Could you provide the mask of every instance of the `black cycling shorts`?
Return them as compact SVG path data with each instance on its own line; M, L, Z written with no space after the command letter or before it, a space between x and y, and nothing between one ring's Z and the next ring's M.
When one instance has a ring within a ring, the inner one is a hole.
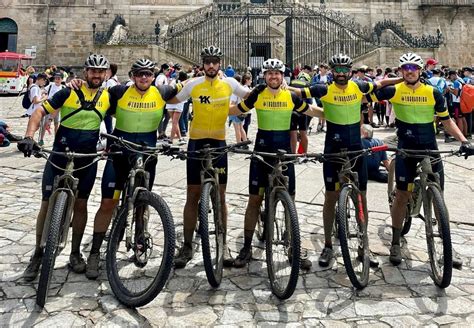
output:
M201 155L199 154L188 153L189 158L188 158L186 163L187 181L187 185L201 185L201 171L204 167L205 163L197 157ZM193 151L200 150L207 144L212 148L225 147L226 145L225 140L221 140L213 139L205 138L207 139L189 139L188 146L187 150L191 152ZM221 153L213 162L213 166L218 170L219 174L219 184L227 184L228 158L226 153ZM216 157L217 155L212 156Z
M79 179L77 189L78 191L77 198L84 199L88 199L94 184L97 172L97 162L85 168L73 172L73 176ZM55 177L63 174L65 170L56 168L48 161L45 166L42 181L42 200L46 201L51 197ZM53 154L49 156L49 160L57 166L61 168L65 168L67 163L67 158ZM83 167L90 164L95 158L78 158L74 160L74 167L75 169ZM80 153L95 153L97 149L93 148L88 151L76 151ZM53 148L54 151L64 151L64 149Z
M112 160L108 160L104 169L101 186L102 198L113 199L113 198L118 199L120 193L124 188L135 159L137 155L132 153L125 155L114 155ZM148 159L144 156L145 164L145 169L149 174L149 189L151 190L154 182L156 170L157 161L156 157Z
M290 140L288 132L267 132L259 131L257 134L254 151L274 153L278 150L284 150L288 153L291 153ZM254 195L263 195L264 189L268 186L269 180L269 175L272 170L272 168L256 159L252 159L249 171L249 194ZM290 195L295 195L295 173L293 164L288 164L283 174L289 177L288 190ZM266 162L272 164L276 161L271 158L264 158Z
M291 131L306 131L309 125L312 118L312 117L309 116L304 114L298 114L295 112L293 112L291 117L290 130Z
M328 161L323 163L323 173L325 186L326 190L331 191L339 191L341 186L339 180L338 174L342 167L342 164L338 164L333 162ZM353 166L352 170L358 173L359 187L360 191L367 191L367 183L368 177L367 168L367 164L365 156L362 156L357 158L354 166L354 160L350 160ZM324 153L327 154L333 153L337 153L341 151L341 147L337 147L325 145ZM347 151L352 151L359 150L363 149L361 144L355 144L350 147L346 147Z
M416 169L417 165L423 158L404 157L396 154L396 159L395 168L397 189L405 191L412 191L414 185L413 183L416 176ZM421 150L437 150L438 148L435 139L432 143L420 144L404 141L403 139L399 139L398 144L398 148ZM440 160L432 165L433 172L438 173L440 178L440 185L443 190L444 188L444 171L442 161ZM440 155L435 155L434 158L440 158Z

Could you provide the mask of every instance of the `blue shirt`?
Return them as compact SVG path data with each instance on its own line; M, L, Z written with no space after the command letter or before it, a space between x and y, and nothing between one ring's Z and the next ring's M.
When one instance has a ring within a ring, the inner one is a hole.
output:
M380 163L385 160L387 160L387 155L385 151L378 151L380 152L375 152L371 154L372 155L366 157L367 162L367 166L368 172L373 171L378 171L379 169ZM381 140L372 138L362 138L362 145L364 149L367 149L372 147L379 146L383 145L383 142Z

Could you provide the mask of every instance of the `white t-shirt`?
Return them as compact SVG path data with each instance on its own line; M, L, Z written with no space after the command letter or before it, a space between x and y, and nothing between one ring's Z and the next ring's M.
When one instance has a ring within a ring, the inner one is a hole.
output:
M42 90L41 89L37 84L33 84L29 92L29 98L32 103L30 107L28 109L26 113L29 115L32 115L34 111L42 105L42 103L41 102L36 104L33 103L34 98L37 97L38 99L41 98L42 94Z
M185 101L190 98L193 88L205 82L205 77L203 76L194 79L186 84L182 90L175 97L181 102ZM230 86L233 91L233 94L237 95L238 97L243 98L247 95L248 89L244 88L238 81L233 78L228 78L226 77L221 80L226 83ZM230 95L229 97L229 103L230 101Z
M155 82L155 86L166 85L168 85L168 79L165 74L159 74L156 79Z
M50 83L45 89L46 92L48 96L48 98L50 98L56 93L60 90L64 88L65 88L65 86L61 84L59 86L54 83Z
M110 88L119 84L117 76L116 75L112 77L106 81L106 88Z

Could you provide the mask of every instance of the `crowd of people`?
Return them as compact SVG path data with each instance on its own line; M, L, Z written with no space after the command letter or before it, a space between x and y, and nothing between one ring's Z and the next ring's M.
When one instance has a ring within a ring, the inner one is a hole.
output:
M226 123L229 119L235 126L237 142L249 138L244 123L252 109L256 111L258 129L254 142L256 151L273 152L282 149L296 153L297 130L304 148L303 133L308 126L306 118L317 117L320 131L325 130L324 153L337 153L343 149L358 150L364 148L363 139L373 139L373 129L382 125L397 124L398 148L437 149L434 124L438 120L448 135L462 142L460 151L468 155L474 154L474 148L467 139L471 134L450 118L459 118L459 110L451 109L446 95L458 96L464 84L472 83L468 73L462 83L449 69L445 92L429 84L430 80L441 75L433 67L425 66L422 57L412 53L401 55L398 67L372 70L366 66L353 71L352 58L343 54L335 54L329 61L314 68L299 65L292 71L278 59L269 59L262 63L261 74L253 78L249 71L236 74L232 67L221 68L222 51L217 47L210 46L201 50L202 66L190 68L186 73L179 64L157 66L149 59L139 59L131 67L129 81L120 85L116 79L116 68L102 55L92 54L85 60L83 80L73 79L70 86L60 89L50 97L33 90L32 106L39 105L27 113L30 118L25 136L18 146L29 157L35 146L34 135L45 116L60 114L60 119L53 146L56 151L70 150L85 153L96 153L101 122L108 116L115 116L115 123L110 132L126 140L154 147L159 140L166 140L166 126L171 119L171 139L182 143L187 135L187 151L200 150L208 143L212 148L226 145ZM95 217L91 251L86 262L82 257L80 247L87 219L87 201L96 177L97 164L75 173L79 179L78 194L74 209L72 244L70 262L72 270L94 280L99 274L100 249L130 168L127 155L119 155L108 161L102 177L102 201ZM252 162L249 171L249 197L244 220L244 245L235 259L228 247L224 247L224 265L244 267L252 258L252 241L263 191L267 183L266 168L257 162ZM192 241L196 225L201 183L199 158L188 158L186 166L187 181L186 200L183 212L183 231L184 241L175 258L175 266L182 269L193 256ZM401 263L400 232L417 162L398 157L396 164L397 197L392 207L392 244L390 250L390 260L395 266ZM323 210L324 248L318 261L320 266L328 266L333 257L332 230L336 203L340 187L337 177L340 166L324 162L323 171L326 192ZM52 154L43 174L43 198L37 220L35 252L24 274L25 279L32 280L37 276L42 256L40 241L54 179L61 171L56 167L64 167L64 160ZM225 189L227 182L227 156L223 155L213 165L218 169L225 231L227 220ZM353 168L359 175L359 187L363 194L364 211L367 215L366 193L368 175L366 158L357 158ZM289 193L294 196L296 180L293 166L289 164L285 173L289 179ZM154 181L156 161L146 161L146 170L150 172L150 189ZM35 84L40 91L48 76L38 74ZM301 267L308 270L313 263L304 257ZM442 165L439 161L433 169L443 175ZM377 164L387 165L387 158L381 157ZM254 80L266 82L250 88ZM193 118L188 131L190 106ZM96 110L84 110L86 102ZM376 258L371 258L371 265L378 265ZM379 121L374 121L374 111ZM183 115L185 123L181 125Z

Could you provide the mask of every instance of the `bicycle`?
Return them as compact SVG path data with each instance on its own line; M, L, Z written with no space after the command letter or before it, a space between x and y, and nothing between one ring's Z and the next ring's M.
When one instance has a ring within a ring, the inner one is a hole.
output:
M357 159L375 152L386 150L386 145L353 151L342 151L338 153L322 154L306 154L308 160L323 162L326 161L337 164L341 164L342 166L338 173L338 180L341 186L341 190L339 196L336 207L336 219L334 225L337 232L344 264L347 274L353 286L357 289L362 289L366 287L368 283L370 262L367 229L367 220L363 202L362 193L359 189L359 178L357 172L352 171Z
M431 276L435 284L441 288L445 288L449 286L452 278L453 260L451 238L449 223L449 214L444 200L443 193L440 184L440 178L438 173L433 172L432 168L432 164L442 160L439 155L444 154L460 156L459 151L419 150L414 150L391 148L386 147L388 151L393 151L403 157L421 158L417 165L413 191L410 197L407 207L407 212L402 231L405 235L409 231L412 217L417 217L424 221L428 251L430 260L431 272ZM394 183L395 169L395 160L390 168L388 193L390 208L396 193ZM421 208L423 208L423 214L421 214Z
M119 301L129 307L138 307L147 304L157 296L167 282L172 266L175 244L175 232L172 214L167 204L162 197L150 191L149 180L149 173L145 169L146 162L160 153L165 153L169 152L169 147L158 148L139 145L115 136L103 133L101 136L113 141L114 145L136 155L133 160L132 167L113 218L113 222L107 246L106 265L107 276L112 290Z
M297 284L301 259L301 249L299 225L295 203L288 191L289 178L283 174L288 164L296 162L305 155L295 154L289 154L281 150L275 153L269 153L256 151L234 150L234 152L250 155L249 159L255 159L272 168L271 172L268 176L268 186L265 188L261 211L257 219L257 236L260 240L265 242L267 269L272 291L279 299L286 299L291 297L295 290ZM265 158L274 159L275 163L269 163Z
M219 170L213 166L213 161L233 149L247 145L252 142L248 141L243 142L216 148L210 148L210 145L205 145L202 149L194 151L182 151L174 154L176 158L184 159L189 158L202 160L201 179L201 194L198 207L198 215L199 233L201 237L201 243L203 259L207 280L212 287L217 288L221 283L223 271L223 259L224 251L225 231L221 201L219 178Z
M46 302L56 258L66 246L69 229L71 222L73 209L76 198L79 180L73 176L73 172L86 168L105 158L106 153L99 153L85 154L70 152L61 152L48 150L43 148L40 148L35 151L35 156L45 158L56 168L65 171L62 175L55 177L54 181L52 194L49 199L49 203L40 246L44 250L42 260L36 300L36 304L43 308ZM62 168L53 163L45 154L51 154L66 157L67 161L66 167ZM74 158L95 158L91 163L79 168L74 168Z

